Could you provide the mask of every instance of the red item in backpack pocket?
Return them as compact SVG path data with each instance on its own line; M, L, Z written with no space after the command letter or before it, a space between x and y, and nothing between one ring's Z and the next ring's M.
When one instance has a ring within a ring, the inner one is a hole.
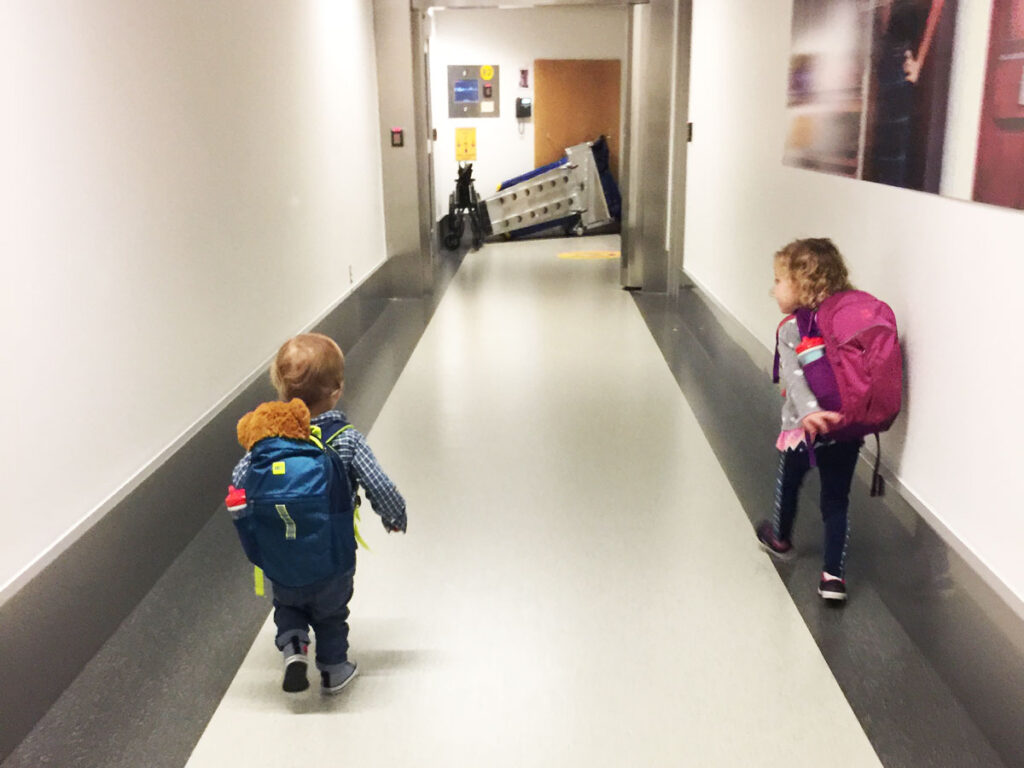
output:
M796 349L799 362L806 382L823 410L830 411L841 411L841 392L828 356L824 337L817 325L814 312L807 309L799 309L795 314L802 340Z
M796 349L798 360L802 366L814 361L825 355L825 343L823 338L819 337L804 337Z
M225 500L225 504L228 510L232 512L239 512L245 509L247 505L246 493L244 488L236 488L232 485L229 485L229 491Z

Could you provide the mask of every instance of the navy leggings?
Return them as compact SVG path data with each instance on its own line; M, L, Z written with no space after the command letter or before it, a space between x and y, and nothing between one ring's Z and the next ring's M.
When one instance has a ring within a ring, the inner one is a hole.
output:
M843 578L848 538L848 519L849 495L858 455L862 440L832 443L814 448L820 479L820 509L825 526L824 541L824 571ZM805 476L810 468L808 452L802 447L797 450L783 451L780 456L776 485L774 525L776 536L785 541L790 541L797 510L799 491Z

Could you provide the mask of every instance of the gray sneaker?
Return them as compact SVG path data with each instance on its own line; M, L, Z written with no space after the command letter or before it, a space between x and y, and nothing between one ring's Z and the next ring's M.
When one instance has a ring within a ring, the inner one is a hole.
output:
M284 657L285 671L282 687L285 692L294 693L306 690L309 686L307 675L307 667L308 663L307 650L308 646L300 641L297 637L293 637L282 651Z
M322 682L321 689L322 693L328 695L334 695L339 693L357 674L357 665L353 662L347 661L337 667L333 672L321 671Z

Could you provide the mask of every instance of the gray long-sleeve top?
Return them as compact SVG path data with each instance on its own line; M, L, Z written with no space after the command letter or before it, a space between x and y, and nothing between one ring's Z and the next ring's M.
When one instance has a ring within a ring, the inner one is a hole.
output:
M778 334L778 348L780 359L780 384L783 389L784 401L781 416L781 428L783 432L800 428L802 419L809 414L823 410L807 383L797 357L796 348L801 340L795 316L791 316L780 326Z

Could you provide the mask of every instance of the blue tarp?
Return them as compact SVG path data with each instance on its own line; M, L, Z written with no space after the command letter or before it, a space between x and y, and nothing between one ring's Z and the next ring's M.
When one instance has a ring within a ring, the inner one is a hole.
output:
M541 167L503 182L498 186L498 191L510 187L546 172L562 166L568 162L568 158L563 156L560 160Z

